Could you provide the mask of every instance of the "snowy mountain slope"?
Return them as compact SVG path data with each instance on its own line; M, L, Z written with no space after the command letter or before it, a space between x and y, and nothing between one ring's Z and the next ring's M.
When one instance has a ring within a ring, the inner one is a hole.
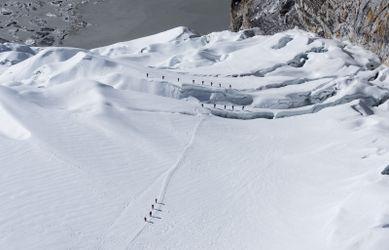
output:
M223 32L200 36L186 28L181 27L156 35L89 51L75 48L30 48L13 44L3 44L1 52L0 87L0 245L1 249L297 249L354 249L384 250L388 246L389 202L386 193L389 186L389 179L379 173L388 165L389 139L389 69L381 65L373 54L346 43L316 38L313 34L293 30L271 36L256 36L254 30L237 33ZM152 217L147 216L156 197L162 204L157 204ZM284 119L247 119L260 117Z

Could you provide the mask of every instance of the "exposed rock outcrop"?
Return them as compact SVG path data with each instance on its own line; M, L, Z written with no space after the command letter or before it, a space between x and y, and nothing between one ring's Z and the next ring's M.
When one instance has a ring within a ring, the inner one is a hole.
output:
M248 28L257 27L265 34L271 34L292 28L296 26L306 30L314 32L324 37L330 38L335 37L343 39L347 39L354 43L361 45L371 50L381 57L384 63L389 64L389 2L386 0L232 0L231 5L231 29L235 31Z
M51 0L47 1L35 0L2 0L0 3L0 44L8 41L38 46L56 46L61 45L63 40L70 34L86 27L87 24L78 13L78 8L90 1L88 0Z

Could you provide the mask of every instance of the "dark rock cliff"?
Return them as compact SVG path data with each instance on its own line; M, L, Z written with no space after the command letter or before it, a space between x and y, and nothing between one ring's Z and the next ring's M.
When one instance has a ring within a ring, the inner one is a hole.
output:
M389 64L389 0L232 0L231 5L231 29L235 31L248 28L257 27L265 34L271 34L298 26L297 27L316 33L324 37L330 38L335 37L343 39L347 39L354 43L361 45L371 50L381 57L385 64Z

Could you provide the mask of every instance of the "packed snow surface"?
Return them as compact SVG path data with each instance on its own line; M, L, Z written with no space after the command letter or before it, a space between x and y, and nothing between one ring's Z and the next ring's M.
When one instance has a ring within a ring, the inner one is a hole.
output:
M381 173L389 163L389 69L381 64L374 54L345 42L323 39L299 30L292 30L271 36L256 35L256 29L233 33L227 31L201 36L183 26L156 35L91 50L72 48L39 48L5 43L0 46L0 249L217 249L316 250L387 250L389 245L389 178Z

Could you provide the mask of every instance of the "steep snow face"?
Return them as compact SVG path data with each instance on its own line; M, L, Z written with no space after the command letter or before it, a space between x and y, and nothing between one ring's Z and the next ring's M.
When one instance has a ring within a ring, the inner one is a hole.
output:
M14 93L10 90L8 88L0 87L0 93L1 97L0 106L0 118L1 122L0 127L0 135L7 138L19 140L23 140L29 138L31 134L22 124L18 119L17 116L20 112L26 112L19 110L17 103L7 103L7 100L11 99L11 100L15 99L13 97Z
M225 31L201 36L183 26L160 34L89 51L75 48L33 48L12 44L3 44L0 51L0 230L0 249L166 249L371 250L386 249L389 244L387 233L389 222L388 177L380 174L388 165L389 145L389 69L379 64L376 56L362 49L343 42L321 39L310 33L293 30L270 36L256 35L255 29L234 33Z

